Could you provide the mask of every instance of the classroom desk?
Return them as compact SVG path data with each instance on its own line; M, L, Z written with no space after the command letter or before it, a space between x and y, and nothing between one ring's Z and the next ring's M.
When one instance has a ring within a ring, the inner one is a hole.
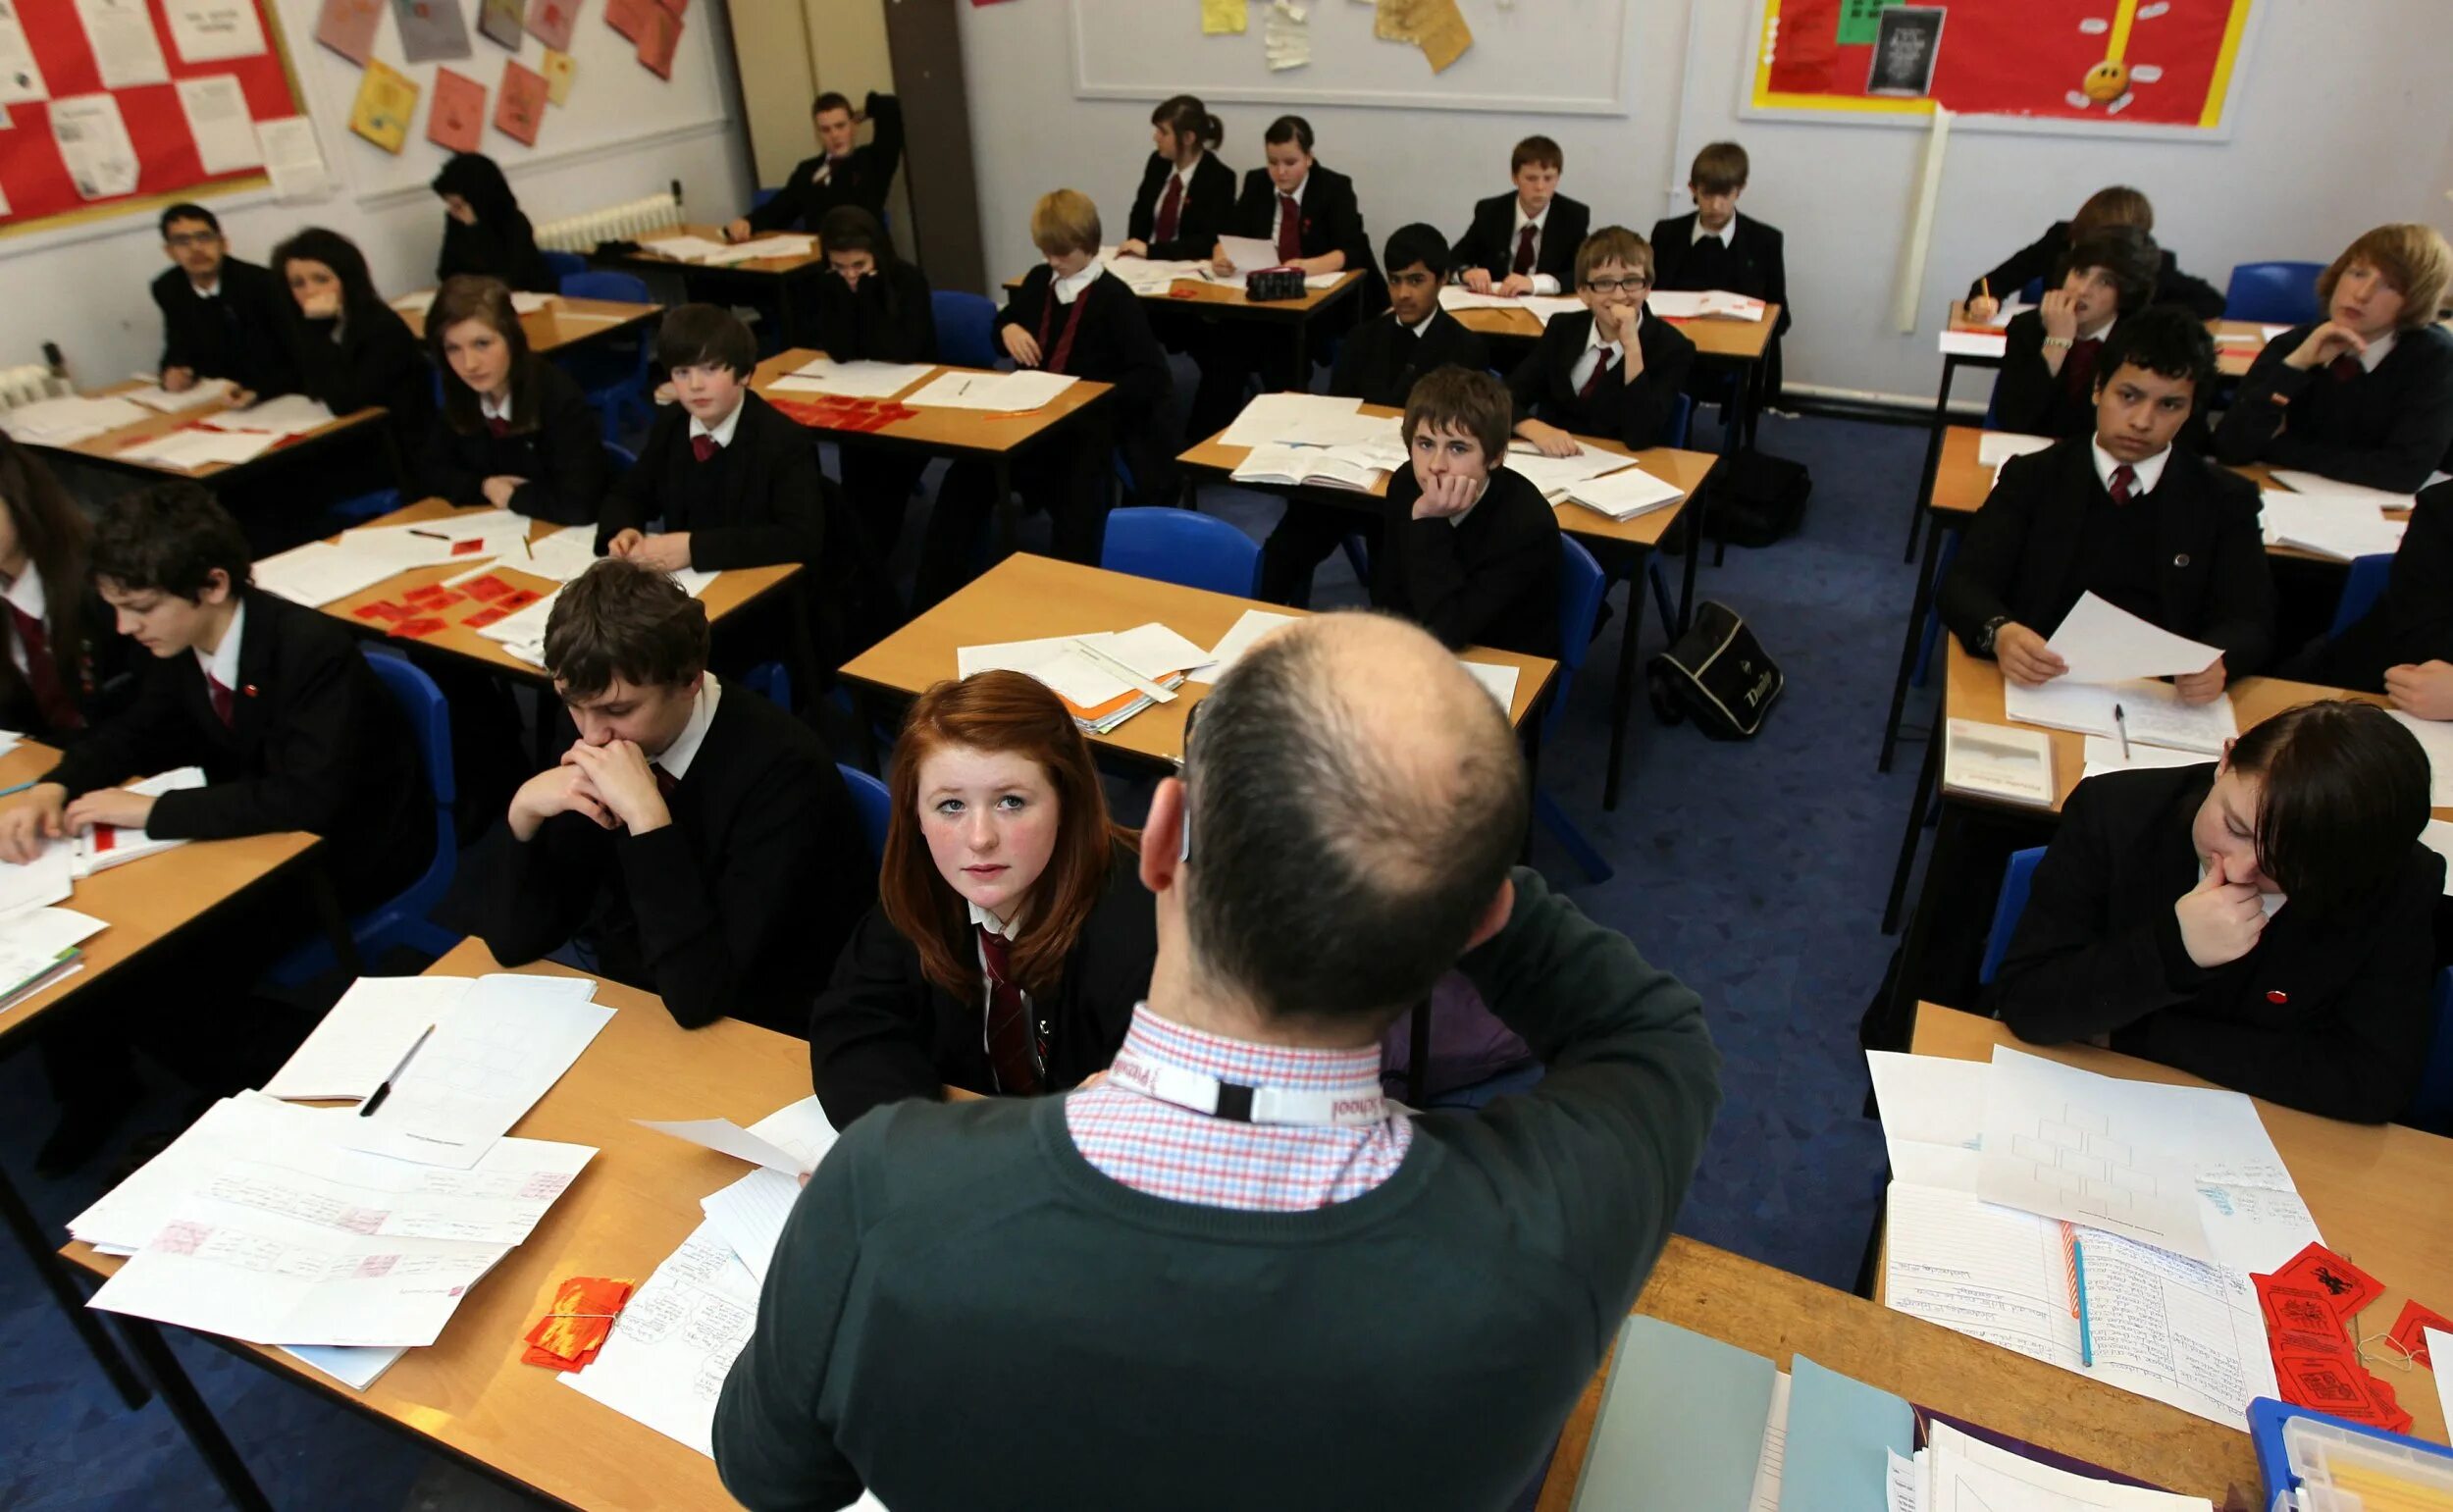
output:
M721 267L689 262L649 250L647 241L685 234L722 244L726 239L721 224L687 223L653 229L634 238L641 245L638 251L615 253L593 252L588 256L592 266L647 274L678 275L695 298L702 285L727 286L753 298L771 293L777 299L779 319L787 340L796 330L796 296L811 279L826 270L825 256L813 245L808 254L757 259Z
M663 305L553 295L546 306L518 317L530 349L543 355L562 355L650 322L661 314ZM437 290L428 288L404 297L418 300L414 310L393 306L414 337L425 340L426 313Z
M1890 771L1908 687L1918 655L1927 615L1938 590L1944 533L1961 531L1990 495L1995 472L1980 462L1980 445L1987 432L1979 427L1953 425L1945 430L1939 462L1923 507L1932 525L1925 533L1923 557L1917 574L1878 762L1878 771ZM2344 562L2294 547L2269 545L2269 557L2342 567ZM2262 489L2279 489L2265 463L2252 463L2230 469ZM2384 511L2388 516L2407 511Z
M994 495L1009 546L1015 519L1012 503L1014 459L1069 427L1110 397L1114 385L1079 379L1042 408L1018 413L931 406L874 431L848 431L820 426L807 427L842 445L858 445L987 461L994 470ZM826 395L770 391L774 383L811 361L828 356L820 349L795 347L762 360L753 372L750 389L768 400L820 400ZM902 400L946 373L980 371L939 365L893 397Z
M82 943L82 970L55 980L0 1012L0 1057L33 1043L36 1022L79 1000L78 994L159 941L183 929L232 900L307 865L319 840L307 833L283 833L193 843L80 879L66 907L105 921L107 927ZM51 1241L0 1169L0 1209L13 1235L128 1406L141 1406L149 1394L128 1367L51 1253ZM0 758L0 787L37 779L58 761L59 751L27 739ZM346 943L338 908L318 875L309 881L328 930ZM0 809L24 804L23 796L0 801Z
M906 700L957 674L957 651L963 647L1130 628L1156 619L1201 647L1212 646L1249 608L1298 616L1308 612L1024 553L1009 556L841 668L841 675L878 694ZM1150 766L1170 769L1181 761L1185 712L1208 694L1209 684L1185 683L1174 701L1145 709L1104 735L1089 735L1094 746ZM1517 667L1519 676L1509 714L1511 723L1522 732L1557 673L1556 661L1477 646L1467 650L1465 660Z
M1748 365L1723 427L1723 455L1733 456L1751 441L1751 424L1762 397L1760 388L1765 370L1762 360L1773 339L1783 306L1767 303L1762 321L1748 321L1727 317L1681 318L1669 321L1695 344L1698 357L1723 359ZM1544 322L1528 310L1484 307L1449 312L1465 327L1520 354L1540 337Z
M1298 383L1308 380L1309 330L1312 321L1322 310L1352 296L1366 275L1358 270L1341 274L1336 283L1321 288L1307 288L1300 298L1259 301L1246 297L1240 279L1226 283L1186 278L1175 279L1167 291L1138 293L1139 298L1167 309L1184 309L1193 314L1286 327L1291 344L1292 373ZM1007 279L1003 287L1010 293L1023 283L1020 277Z
M1633 1310L1767 1357L1785 1371L1797 1354L1911 1402L2171 1489L2210 1497L2220 1507L2228 1485L2256 1486L2257 1472L2248 1436L2204 1419L1685 1237L1672 1236ZM1611 1361L1603 1362L1562 1430L1536 1512L1569 1512L1577 1493Z
M2445 1171L2453 1170L2453 1140L2399 1124L2367 1125L2332 1120L2256 1100L2257 1110L2329 1248L2373 1275L2387 1288L2355 1319L2359 1337L2384 1333L2410 1297L2441 1310L2453 1303L2453 1205L2418 1196L2441 1188ZM2214 1085L2183 1070L2086 1045L2040 1046L2023 1043L1999 1020L1920 1002L1910 1050L1915 1054L1987 1062L1998 1044L2112 1077L2192 1087ZM2449 1441L2441 1408L2427 1371L2395 1369L2401 1357L2378 1345L2360 1352L2414 1419L2413 1434L2441 1444Z
M250 460L236 464L211 463L191 471L119 456L121 449L235 408L227 399L212 399L176 414L149 414L146 418L63 446L30 441L24 443L49 456L78 462L141 480L184 479L217 488L241 479L251 482L268 469L286 465L304 454L324 449L332 443L387 416L381 406L369 406L289 438ZM401 461L388 426L373 427L394 476L399 475ZM133 379L88 391L89 396L110 396L148 387L147 382Z
M596 1000L618 1011L579 1060L513 1129L517 1136L590 1144L600 1151L531 1234L480 1282L433 1346L411 1350L364 1392L354 1392L278 1350L203 1336L278 1375L287 1376L494 1478L567 1507L622 1512L731 1506L710 1459L562 1385L553 1371L520 1364L521 1340L567 1276L609 1276L644 1279L703 1220L697 1201L744 1173L743 1163L634 1124L632 1118L729 1118L744 1125L810 1093L807 1043L729 1017L699 1029L682 1029L652 995L600 979ZM119 1321L158 1378L182 1421L237 1505L252 1509L268 1505L150 1323L125 1317ZM471 975L500 970L480 941L470 938L430 967L428 974ZM71 1264L98 1276L110 1275L121 1262L74 1242L59 1251ZM539 963L518 969L529 974L579 975L557 965Z
M1592 450L1633 457L1647 471L1680 487L1688 495L1676 503L1622 522L1564 500L1553 506L1561 530L1582 540L1609 569L1623 567L1631 592L1622 629L1619 667L1612 698L1610 751L1604 780L1603 808L1616 809L1625 749L1632 718L1637 671L1637 642L1644 609L1647 557L1696 497L1716 461L1712 454L1659 446L1633 453L1615 443L1591 437L1578 437L1579 443ZM1192 471L1225 479L1246 459L1250 448L1226 444L1215 435L1181 453L1177 460ZM1359 512L1364 499L1384 499L1388 480L1384 474L1369 495L1345 490L1264 488L1295 504ZM1690 622L1699 551L1685 552L1683 583L1672 635ZM1390 406L1363 405L1363 414L1395 417L1403 412Z

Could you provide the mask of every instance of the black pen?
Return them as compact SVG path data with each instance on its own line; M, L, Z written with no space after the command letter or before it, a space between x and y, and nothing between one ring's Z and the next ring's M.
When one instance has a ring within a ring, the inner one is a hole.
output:
M2132 758L2125 723L2125 715L2122 705L2116 702L2114 711L2117 733L2120 741L2122 757L2125 762Z
M412 1060L435 1030L431 1023L417 1038L390 1074L358 1109L358 1117L372 1116L391 1093L393 1085L406 1069Z

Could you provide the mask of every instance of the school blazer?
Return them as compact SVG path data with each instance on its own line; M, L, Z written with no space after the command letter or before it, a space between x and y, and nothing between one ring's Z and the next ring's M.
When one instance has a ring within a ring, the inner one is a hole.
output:
M2341 688L2382 694L2384 671L2391 666L2453 659L2453 481L2421 491L2382 594L2371 610L2337 636L2320 640L2283 671L2283 675Z
M1385 501L1382 545L1373 554L1372 605L1411 618L1454 650L1476 643L1532 655L1555 657L1559 650L1561 537L1552 508L1531 482L1505 466L1493 470L1482 499L1458 521L1410 518L1422 491L1410 465L1392 472Z
M535 368L539 415L513 417L513 427L505 436L495 436L482 420L470 432L457 429L445 412L431 426L416 469L418 485L429 496L442 496L457 506L486 505L483 484L489 477L513 476L528 480L512 494L509 507L521 514L565 525L594 524L608 485L610 468L602 443L600 423L576 382L555 365L532 354L527 359Z
M1536 343L1507 379L1516 424L1535 417L1573 433L1611 439L1638 449L1664 443L1676 399L1685 388L1696 355L1693 342L1670 323L1647 315L1638 325L1637 342L1645 369L1634 384L1625 383L1614 367L1590 400L1579 396L1571 374L1583 355L1593 324L1590 310L1561 314L1550 321Z
M2091 501L2110 498L2094 470L2091 436L2062 442L2047 450L2013 459L2002 468L1995 488L1966 530L1936 599L1941 618L1972 653L1988 621L2001 614L2048 638L2080 598L2079 534ZM2275 594L2258 521L2258 496L2254 485L2175 446L2154 491L2125 506L2155 511L2156 578L2162 627L2222 649L2228 678L2261 671L2273 652Z
M2097 413L2091 386L2074 395L2064 386L2063 375L2047 370L2043 357L2045 334L2039 313L2031 309L2012 317L2005 333L2005 352L1992 398L1992 419L2002 430L2062 438L2082 438L2094 435ZM2107 327L2102 339L2108 339L2113 328ZM2097 376L2103 376L2099 357Z
M1781 305L1774 327L1774 338L1785 335L1793 322L1785 272L1785 239L1779 231L1740 211L1735 215L1725 247L1716 240L1698 243L1695 238L1697 212L1657 221L1649 237L1655 265L1655 287L1668 290L1701 290L1720 288Z
M1322 256L1333 250L1344 252L1346 270L1378 274L1352 179L1315 161L1299 202L1300 216L1299 251L1304 258ZM1248 170L1227 230L1233 235L1275 242L1278 221L1278 191L1265 169Z
M2070 224L2063 220L2055 224L2041 236L1969 285L1965 296L1972 300L1989 287L1993 296L2007 305L2032 281L2052 282L2056 268L2070 246ZM2178 269L2173 251L2162 249L2157 284L2152 302L2181 304L2206 321L2220 318L2225 311L2226 295L2209 284Z
M2316 328L2300 325L2267 344L2243 380L2235 401L2215 432L2214 448L2219 460L2235 465L2261 460L2275 466L2309 470L2344 482L2401 493L2417 491L2453 445L2453 336L2433 324L2403 331L2373 372L2363 370L2344 382L2324 369L2293 370L2284 361Z
M524 845L503 833L494 868L493 903L479 931L498 960L510 965L533 961L582 933L595 943L604 972L658 996L679 1024L698 1028L727 1015L794 1035L805 1032L808 1007L855 924L874 901L876 872L845 783L821 739L800 720L741 684L727 684L696 756L666 801L674 822L645 835L601 828L582 814L557 814Z
M2258 945L2239 961L2210 970L2195 965L2183 947L2173 905L2200 880L2190 824L2218 770L2211 764L2109 773L2081 782L2065 805L2059 829L2033 876L2029 899L1984 1005L2025 1041L2050 1044L2110 1033L2113 1050L2172 1066L2233 1089L2325 1117L2376 1123L2400 1116L2416 1090L2432 1034L2430 918L2443 887L2444 860L2416 842L2374 900L2318 916L2287 903L2269 919Z
M286 323L288 344L302 391L326 404L339 417L369 406L382 406L388 413L387 422L403 458L419 456L433 413L434 375L423 348L396 312L379 302L349 308L339 320L308 320L296 314L294 303Z
M211 839L304 829L326 840L325 867L344 905L354 912L391 896L421 872L433 855L435 808L407 721L366 664L350 631L329 616L265 592L247 589L233 721L226 727L213 710L202 665L188 652L149 660L130 707L87 733L42 780L62 784L73 795L187 765L202 765L209 785L163 795L154 806L146 828L159 838Z
M904 148L904 127L897 96L872 92L865 97L863 113L872 125L872 141L855 147L821 183L815 177L829 166L824 152L800 162L767 204L753 209L746 218L756 231L768 232L795 226L814 233L827 212L843 204L859 205L883 218L884 204Z
M46 642L56 649L64 613L73 617L82 643L76 664L57 667L67 691L84 724L69 730L50 726L12 652L17 642L14 620L0 607L0 728L21 732L56 747L67 748L128 705L136 692L140 669L131 658L134 644L117 633L114 613L89 583L54 588L47 585Z
M988 1095L996 1087L985 1046L985 983L957 997L923 976L918 950L895 928L879 907L862 919L836 966L831 985L815 999L809 1029L814 1086L829 1120L839 1130L878 1105L913 1098L936 1099L946 1084ZM1092 911L1053 991L1030 998L1031 1027L1046 1039L1047 1090L1067 1090L1110 1064L1128 1027L1134 1006L1147 997L1156 949L1154 899L1139 882L1137 854L1118 844L1113 850L1104 890Z
M1159 207L1174 170L1173 161L1154 152L1149 157L1128 215L1126 237L1144 241L1150 259L1164 261L1208 260L1236 206L1237 186L1233 172L1212 152L1205 152L1188 179L1174 240L1153 240Z
M467 225L447 215L437 267L439 281L462 274L496 278L514 289L550 293L558 291L558 282L538 246L527 215L513 207L494 218Z
M1516 245L1515 221L1518 195L1513 190L1477 201L1468 229L1452 245L1453 268L1480 267L1495 280L1506 278L1512 269ZM1563 195L1554 195L1538 238L1535 272L1555 278L1561 294L1572 294L1575 288L1575 261L1578 250L1590 232L1591 212L1585 203Z
M1392 313L1384 313L1357 326L1340 344L1327 391L1332 395L1402 408L1416 380L1439 367L1453 365L1479 372L1489 368L1490 360L1486 340L1444 310L1435 310L1421 336L1399 325Z
M732 442L704 464L696 459L689 439L690 416L679 403L663 407L634 466L607 494L598 533L598 553L622 529L644 529L660 517L665 532L690 532L693 566L704 571L819 560L824 538L824 483L809 433L753 392L746 392Z
M158 368L187 367L201 377L226 378L265 397L287 392L297 388L294 366L283 334L293 317L294 301L268 269L234 258L224 258L217 297L198 297L183 269L172 267L152 281L150 291L164 318L165 342Z
M828 271L812 283L815 334L818 347L834 360L903 363L934 363L940 360L931 287L917 266L898 260L853 287Z

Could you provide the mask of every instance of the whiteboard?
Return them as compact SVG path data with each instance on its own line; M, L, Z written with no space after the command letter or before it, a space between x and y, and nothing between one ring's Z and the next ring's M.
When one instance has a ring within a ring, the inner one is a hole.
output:
M1627 115L1627 0L1457 0L1474 45L1443 74L1435 76L1419 48L1374 37L1375 5L1356 0L1309 0L1305 7L1311 49L1310 64L1279 73L1268 68L1263 39L1269 0L1251 0L1243 35L1203 35L1200 0L1069 0L1076 96L1155 102L1185 91L1210 102L1330 105L1572 115Z
M429 193L426 186L451 153L426 137L435 72L445 67L485 85L487 122L478 147L516 181L527 168L584 155L597 157L690 129L722 125L725 93L718 71L714 30L705 4L688 10L669 82L637 62L635 44L610 27L600 4L582 5L572 39L575 76L566 105L548 107L533 149L492 126L506 59L543 73L544 45L524 32L516 54L478 33L473 0L457 0L469 26L470 57L405 64L391 6L386 6L372 55L417 82L421 91L405 147L395 156L349 131L347 124L363 73L356 64L312 39L322 0L277 0L296 72L328 162L360 203L392 201ZM608 199L654 191L662 185L649 182L606 193Z

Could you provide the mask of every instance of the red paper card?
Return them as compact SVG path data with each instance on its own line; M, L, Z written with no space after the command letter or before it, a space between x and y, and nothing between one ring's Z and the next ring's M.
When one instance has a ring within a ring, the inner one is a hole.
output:
M512 586L492 573L462 585L468 597L490 604L495 600L515 592Z
M2282 1397L2293 1404L2367 1421L2378 1415L2364 1379L2365 1373L2353 1362L2331 1355L2277 1355L2273 1361Z
M482 83L447 69L437 69L428 126L429 140L454 151L473 153L480 149L485 117L486 90Z
M2407 1301L2387 1336L2411 1358L2424 1367L2434 1369L2427 1347L2424 1330L2430 1329L2453 1335L2453 1322L2414 1300Z
M389 622L395 622L405 617L407 611L400 604L390 601L376 601L361 606L352 612L355 616L368 621L382 620Z
M315 29L315 39L362 68L369 64L384 9L384 0L323 0Z
M2252 1280L2263 1308L2270 1338L2294 1333L2342 1340L2342 1326L2329 1297L2321 1288L2286 1284L2270 1277L2252 1275Z
M495 123L496 130L529 146L534 147L548 101L549 86L544 76L513 59L506 61L498 92ZM535 11L531 10L531 26L533 30Z
M487 542L482 538L455 542L450 549L450 554L457 556L479 555L487 554Z
M548 47L562 52L570 52L572 31L576 20L577 0L531 0L526 15L526 28Z
M2384 1290L2380 1283L2354 1265L2314 1242L2271 1275L2275 1281L2284 1285L2322 1289L2338 1317L2348 1318L2356 1314Z
M490 607L471 613L460 622L467 628L480 630L506 617L509 611L498 607Z
M637 60L660 78L670 80L673 61L678 48L683 23L679 16L659 5L651 5L642 13L637 40Z
M407 592L402 597L402 602L417 607L430 607L438 604L449 598L449 591L440 585L428 585Z
M516 589L496 600L494 606L510 613L539 601L543 595L535 591L526 589Z
M393 629L393 634L411 638L422 638L445 628L445 620L435 616L420 616L401 620Z
M614 1321L634 1291L637 1283L626 1279L571 1277L559 1283L548 1312L523 1337L529 1347L522 1355L523 1363L566 1371L582 1369L596 1357L609 1335Z
M646 11L653 5L654 0L606 0L604 15L608 25L622 36L636 42L642 29Z

